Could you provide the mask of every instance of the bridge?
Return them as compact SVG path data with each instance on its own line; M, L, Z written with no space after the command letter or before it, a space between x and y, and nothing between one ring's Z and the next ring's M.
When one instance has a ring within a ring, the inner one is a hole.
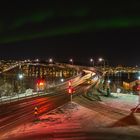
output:
M39 88L37 85L39 80L43 80L44 84L43 90L46 92L50 87L54 87L54 86L63 84L70 79L74 81L76 77L81 76L82 73L90 73L90 76L94 76L91 74L96 71L94 68L89 68L84 66L70 65L71 64L57 63L52 64L48 63L32 62L30 61L18 61L13 62L1 63L0 80L0 92L1 96L4 95L8 96L8 95L12 96L14 94L18 94L23 93L27 90L25 89L33 89L33 91L37 91L41 89L43 87Z
M58 82L60 82L60 78L68 79L75 76L79 74L79 72L77 69L66 66L62 66L54 64L47 64L37 63L17 62L19 63L15 62L17 63L13 63L1 71L0 76L0 85L2 89L1 90L3 91L5 87L5 91L8 87L8 91L11 92L11 90L14 92L23 92L26 90L24 89L30 88L36 90L36 81L39 79L44 79L45 83L46 81L48 86L49 85L54 84L53 81L57 80ZM20 75L24 76L20 78L19 75ZM58 80L59 79L59 81Z
M125 67L120 66L116 67L108 67L102 68L104 67L98 67L98 69L101 69L99 70L105 73L108 73L113 75L114 74L121 73L119 72L126 73L136 73L140 72L140 67Z
M11 61L13 62L1 63L0 66L0 91L6 95L16 93L14 92L19 93L25 92L25 90L30 88L34 90L35 91L37 91L37 81L41 79L43 79L45 83L46 90L50 87L52 87L56 85L61 84L65 81L67 81L82 74L82 72L87 73L91 73L91 76L95 73L101 76L102 76L102 74L106 76L114 76L121 73L126 73L128 74L128 78L130 77L129 73L136 73L140 71L140 67L120 67L122 66L116 67L105 67L107 68L99 67L90 67L74 65L62 63L45 63L29 61ZM21 78L18 76L20 75L24 76Z

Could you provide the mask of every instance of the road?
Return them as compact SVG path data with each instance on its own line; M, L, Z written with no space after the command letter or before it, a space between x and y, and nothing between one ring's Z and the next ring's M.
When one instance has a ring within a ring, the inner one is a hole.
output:
M68 95L61 94L57 94L55 95L48 95L41 97L37 97L30 99L22 101L9 104L2 106L1 104L0 109L1 109L0 113L0 133L5 132L21 124L23 124L29 121L34 120L34 108L37 106L39 109L39 115L40 115L49 111L55 108L64 104L69 101Z
M39 109L39 115L41 115L62 105L70 101L70 95L68 94L66 89L67 87L60 89L52 94L46 95L40 97L36 97L28 99L20 100L21 101L12 102L8 104L2 105L0 105L0 134L2 134L11 129L16 127L21 124L23 124L27 122L32 121L35 119L34 112L34 108L37 106ZM77 94L81 94L83 89L86 87L82 85L85 81L85 80L91 76L89 73L78 80L73 82L72 85L75 89L75 95Z
M2 109L6 112L4 114L0 116L0 126L3 133L10 129L19 125L19 124L23 124L27 122L35 120L34 119L34 114L33 114L35 105L36 106L38 106L40 111L40 115L49 111L63 104L68 102L70 99L68 94L65 93L67 92L63 90L63 93L62 91L57 94L51 95L47 95L43 97L35 97L34 100L30 99L28 99L25 103L25 101L17 103L12 103L9 107L9 104L8 106ZM95 96L95 100L88 100L90 99L86 98L88 89L92 86L86 83L82 83L82 84L75 87L76 92L75 92L74 96L73 101L91 110L98 112L104 116L107 116L114 119L115 120L119 120L124 117L128 116L128 112L120 110L121 109L115 109L111 107L105 105L100 102L99 101L96 95L92 97L94 98ZM109 139L109 138L113 139L114 138L116 140L116 137L119 136L118 134L102 132L73 132L69 131L66 133L57 133L53 135L60 137L60 135L64 137L67 136L67 138L70 138L72 136L76 137L81 136L81 138L84 137L91 139L93 138L98 139L99 137L103 139L105 134L107 139ZM95 89L94 88L95 91L94 92L97 90ZM11 111L9 110L10 108L11 110ZM74 121L73 124L74 126ZM39 138L41 137L40 135Z
M27 122L35 120L34 112L34 108L37 106L39 110L39 115L41 115L62 105L70 101L70 96L67 92L67 90L68 86L64 85L59 90L59 88L55 90L53 94L44 95L44 96L35 97L14 102L8 103L9 104L0 105L0 136L13 128L14 128L22 124L26 124ZM91 73L89 73L78 79L75 81L73 81L72 86L75 90L75 92L73 96L74 98L76 95L80 95L85 89L86 91L88 87L91 87L87 84L88 85L83 84L85 83L87 79L91 77Z

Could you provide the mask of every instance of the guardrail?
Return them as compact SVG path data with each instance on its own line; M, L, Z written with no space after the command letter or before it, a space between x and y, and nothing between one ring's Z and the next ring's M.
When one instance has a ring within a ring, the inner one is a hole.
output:
M51 93L37 92L33 92L33 93L29 95L28 93L28 96L25 92L25 94L18 94L15 96L7 96L4 98L5 97L1 98L0 99L0 104L5 104L13 102L18 101L25 99L33 98L34 97L43 96L48 94L52 94Z

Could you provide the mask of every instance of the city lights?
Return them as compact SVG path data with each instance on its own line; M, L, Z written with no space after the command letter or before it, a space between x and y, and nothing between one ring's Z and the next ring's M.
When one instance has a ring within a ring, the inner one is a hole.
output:
M68 60L70 61L73 66L73 59Z
M61 82L64 82L64 80L65 79L61 78Z
M20 74L18 75L19 79L23 79L23 74Z
M53 59L51 57L49 60L49 63L52 63L53 61Z

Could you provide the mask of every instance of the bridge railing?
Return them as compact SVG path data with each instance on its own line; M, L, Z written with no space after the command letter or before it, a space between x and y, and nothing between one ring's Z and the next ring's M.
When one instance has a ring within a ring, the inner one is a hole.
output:
M49 94L52 94L50 93L38 92L34 92L30 94L22 93L24 94L16 94L16 96L9 96L1 97L0 100L0 104L5 104L13 102L22 100L35 97L42 96ZM44 94L41 94L42 93Z

